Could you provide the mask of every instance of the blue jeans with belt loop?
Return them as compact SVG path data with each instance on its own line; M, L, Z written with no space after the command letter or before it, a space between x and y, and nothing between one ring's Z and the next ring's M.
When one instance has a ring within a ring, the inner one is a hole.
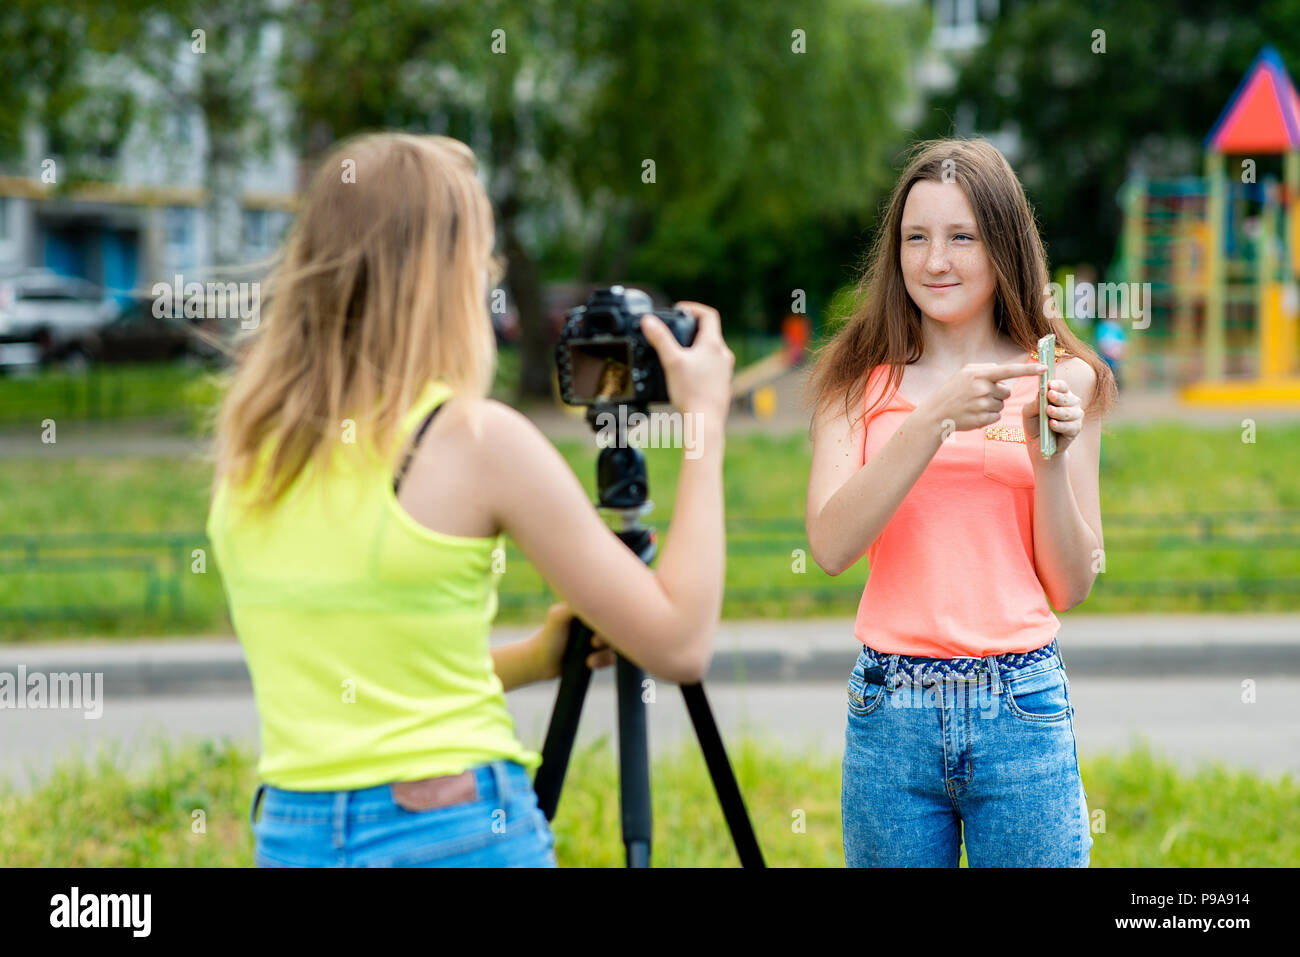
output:
M254 859L257 867L557 867L552 832L536 798L527 770L515 761L499 760L474 767L476 799L430 810L411 811L396 803L389 784L352 790L318 791L291 791L260 783L250 805L250 819L255 841Z
M1023 653L973 658L938 659L879 653L864 645L848 681L848 711L842 777L842 814L846 865L853 867L957 867L964 838L970 867L1087 867L1092 844L1086 798L1079 770L1068 679L1055 640L1042 648Z

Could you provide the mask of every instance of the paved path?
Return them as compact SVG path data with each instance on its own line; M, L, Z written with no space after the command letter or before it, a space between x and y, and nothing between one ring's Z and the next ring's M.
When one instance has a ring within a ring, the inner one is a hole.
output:
M1076 709L1075 724L1081 756L1124 750L1140 740L1187 771L1210 761L1263 774L1300 776L1300 678L1261 676L1256 686L1257 704L1243 704L1237 676L1132 681L1071 673L1071 695ZM43 779L57 762L79 754L85 758L111 746L114 763L134 770L156 763L160 739L175 744L198 739L230 739L251 750L257 746L257 716L250 692L111 698L99 720L86 720L75 711L23 711L4 714L5 742L0 749L0 776L22 790ZM706 692L725 742L732 750L745 734L792 751L817 751L833 759L842 753L846 714L843 680L785 683L706 683ZM694 744L689 719L677 687L664 683L649 708L649 740L656 753ZM557 687L555 682L513 691L506 697L522 741L537 749L543 741ZM604 671L593 679L576 745L582 748L603 738L616 749L615 703L610 675Z
M1210 760L1267 774L1300 773L1300 616L1270 615L1064 616L1060 643L1071 680L1081 752L1123 751L1141 737L1186 769ZM105 693L101 718L88 720L79 710L0 710L5 735L0 745L0 775L23 787L44 776L56 761L115 743L126 750L116 759L132 766L154 759L153 741L158 737L175 742L196 737L227 737L254 748L257 735L256 715L240 646L231 636L191 639L29 644L0 646L0 672L103 672ZM858 650L850 619L794 621L730 621L722 623L706 688L727 742L749 733L790 747L840 754L845 716L845 681ZM663 683L650 710L652 746L659 750L689 743L692 730L676 687ZM522 740L539 748L558 684L552 682L515 691L507 696ZM602 670L593 682L578 743L616 737L611 674ZM526 629L495 630L493 642L516 640ZM1253 684L1255 703L1242 702L1244 682Z

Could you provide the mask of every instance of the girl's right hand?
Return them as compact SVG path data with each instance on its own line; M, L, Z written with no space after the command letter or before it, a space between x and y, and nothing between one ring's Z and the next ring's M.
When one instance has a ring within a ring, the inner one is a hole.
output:
M972 363L963 367L922 403L931 418L940 428L950 431L966 431L991 425L999 420L1005 400L1011 395L1010 390L1001 384L1001 380L1039 374L1046 370L1044 366L1035 362L1018 363Z
M684 301L675 303L675 307L686 311L696 319L698 326L696 337L690 347L681 346L660 318L650 314L641 316L641 328L648 341L655 350L664 369L668 391L673 404L679 411L701 413L716 417L718 424L724 423L730 408L731 398L730 384L735 357L722 338L720 316L717 310L697 302Z

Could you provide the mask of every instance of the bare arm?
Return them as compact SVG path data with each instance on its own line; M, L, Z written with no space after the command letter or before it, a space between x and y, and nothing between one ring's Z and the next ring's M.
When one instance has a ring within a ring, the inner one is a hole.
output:
M1048 598L1056 610L1065 611L1085 600L1097 575L1103 544L1099 497L1100 419L1082 416L1095 388L1095 373L1083 360L1073 359L1061 367L1057 378L1070 387L1048 415L1064 417L1052 427L1066 447L1047 461L1038 454L1037 398L1025 407L1026 437L1035 474L1033 539L1035 567Z
M576 615L631 660L650 672L685 684L701 679L711 659L711 643L721 607L724 566L722 471L722 429L716 425L700 436L702 455L682 462L675 510L655 573L642 563L600 518L575 475L551 443L521 414L495 403L487 416L488 458L480 472L484 490L503 528Z
M860 418L852 427L844 415L832 409L818 416L814 424L814 448L806 508L806 531L815 562L829 574L838 575L854 564L877 539L951 430L966 431L996 422L1010 391L998 380L1036 373L1038 364L968 364L911 412L877 454L862 465L865 436Z
M528 638L508 644L492 647L490 651L494 669L506 692L513 689L539 680L540 667L536 646L532 638Z
M941 427L920 409L909 415L879 452L863 465L865 430L863 416L852 423L837 406L819 413L814 422L814 444L806 506L806 533L814 561L826 572L835 577L853 565L876 540L937 451L943 439Z
M475 466L490 512L576 615L624 655L648 671L682 683L698 682L707 670L722 602L725 568L722 468L725 418L730 399L729 381L734 358L723 342L717 312L695 304L682 304L697 314L701 329L691 349L679 348L661 323L646 332L660 354L674 399L682 413L695 418L697 443L689 456L683 457L674 512L655 571L651 571L619 540L596 513L575 475L552 445L525 417L500 403L486 403L484 437Z

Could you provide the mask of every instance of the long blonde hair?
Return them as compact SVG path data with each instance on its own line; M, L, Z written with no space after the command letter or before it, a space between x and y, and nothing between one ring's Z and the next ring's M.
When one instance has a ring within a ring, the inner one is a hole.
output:
M490 388L496 359L495 340L487 310L485 275L491 266L494 226L490 201L476 175L476 158L465 144L447 137L378 132L341 142L320 163L264 294L265 308L232 376L217 419L217 474L238 484L254 477L266 441L275 446L247 501L256 506L272 506L310 461L325 465L339 445L345 419L353 419L357 440L381 456L394 457L399 422L429 380L440 379L458 393L484 397Z
M962 189L973 209L996 276L994 325L1028 353L1036 354L1038 338L1055 332L1058 349L1084 360L1096 373L1096 386L1087 414L1104 416L1116 398L1114 376L1104 362L1068 328L1063 319L1045 310L1048 276L1045 251L1023 188L1002 153L983 139L948 138L917 143L889 199L860 277L853 312L831 341L818 352L808 383L817 413L842 400L846 415L863 402L868 375L878 365L889 365L888 383L875 397L873 407L888 398L901 382L904 365L920 359L923 348L921 314L906 289L900 262L902 212L913 184L919 181L943 182L950 179Z

